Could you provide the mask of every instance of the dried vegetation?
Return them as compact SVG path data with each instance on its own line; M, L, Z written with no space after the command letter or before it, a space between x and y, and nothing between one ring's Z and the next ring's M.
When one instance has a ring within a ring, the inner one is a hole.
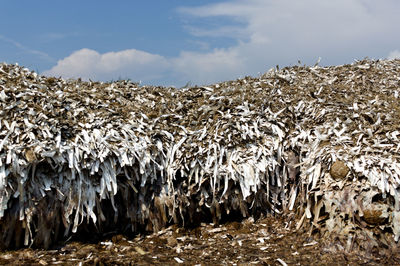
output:
M105 83L42 77L20 66L0 64L0 244L3 249L28 245L48 247L54 242L74 234L95 230L100 233L117 228L123 232L157 231L172 223L188 225L209 219L215 223L233 216L257 216L263 213L282 214L297 218L297 229L304 227L323 236L336 235L349 250L355 247L393 247L400 236L399 186L400 182L400 104L400 60L380 61L362 60L350 65L327 67L305 67L297 66L271 70L258 78L249 77L208 86L181 89L143 86L125 81Z

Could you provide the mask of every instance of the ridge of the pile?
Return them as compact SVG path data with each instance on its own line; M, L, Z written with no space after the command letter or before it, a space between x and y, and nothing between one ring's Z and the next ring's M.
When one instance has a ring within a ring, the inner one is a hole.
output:
M143 86L127 81L105 83L40 76L21 66L0 64L0 244L5 248L32 243L47 247L59 238L63 229L65 238L91 222L99 231L122 223L134 232L142 229L157 230L169 223L190 223L207 214L216 222L235 211L245 217L258 213L294 213L299 216L298 228L307 224L323 233L340 235L351 247L356 240L360 245L367 239L372 246L391 245L400 237L400 211L398 189L400 182L400 106L400 60L361 60L349 65L324 67L295 66L271 70L257 78L251 77L200 87L182 88ZM381 232L379 238L374 237L373 230Z

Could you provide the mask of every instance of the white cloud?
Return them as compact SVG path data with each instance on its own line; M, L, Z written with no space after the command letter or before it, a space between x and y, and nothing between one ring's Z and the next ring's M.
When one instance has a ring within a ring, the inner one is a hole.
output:
M185 29L189 31L191 35L198 37L232 37L236 39L245 37L246 36L246 32L241 28L237 26L225 26L217 28L211 29L204 29L196 27L189 26L185 26Z
M41 74L49 76L61 76L65 78L79 78L97 80L114 80L120 78L129 78L135 81L141 80L146 83L158 80L165 85L182 85L188 82L204 84L232 77L232 73L237 75L246 70L241 67L243 63L238 53L237 49L217 49L209 53L193 52L182 52L177 58L168 58L133 49L125 50L117 52L109 52L101 54L94 50L85 48L74 52L69 56L58 61L57 65ZM175 83L173 84L168 84L167 81Z
M248 44L259 43L269 44L263 50L269 52L270 48L276 48L280 52L301 54L302 50L311 50L315 48L322 50L329 50L348 46L363 45L363 42L378 37L383 37L389 32L394 33L397 27L395 21L400 22L398 15L392 11L400 9L400 3L393 1L381 1L345 0L331 1L311 0L293 1L285 0L279 1L255 0L227 2L195 8L184 8L179 11L188 15L201 17L218 16L230 17L236 20L245 21L244 29L249 39ZM218 29L212 28L209 34L218 33ZM284 51L278 47L293 48L290 50ZM203 28L202 34L207 35Z
M181 81L188 81L195 83L206 84L231 78L233 76L238 76L245 71L243 61L236 48L230 49L216 49L208 53L192 52L182 52L178 57L171 59L174 72L178 76L186 77Z
M133 49L125 50L117 52L109 52L101 54L94 50L85 48L74 52L69 56L58 61L56 66L42 73L45 75L52 76L61 76L67 78L75 78L80 77L85 79L100 80L108 80L122 78L130 78L135 81L146 80L146 81L159 78L163 72L168 71L169 63L163 56L152 54L146 52Z
M395 50L391 52L390 52L387 58L390 60L395 59L400 59L400 52L399 50Z
M202 36L213 36L220 32L224 35L238 40L237 44L228 49L235 50L241 61L246 65L240 66L248 73L253 74L264 71L269 67L277 64L284 65L294 64L299 60L308 64L313 64L318 57L322 57L322 64L337 64L350 62L354 59L361 59L365 57L378 58L384 57L392 45L400 42L400 35L396 34L400 19L398 12L400 8L400 2L393 0L374 1L370 0L339 0L335 1L317 0L301 0L297 1L285 0L278 1L270 0L251 0L241 1L237 0L222 3L179 9L181 13L191 17L205 18L210 17L230 18L235 22L240 22L241 27L234 23L238 29L228 31L226 26L222 24L220 28L198 29ZM192 33L197 31L191 28Z
M221 23L220 27L211 26L207 28L191 25L186 27L189 33L207 42L211 38L227 37L234 40L229 47L222 47L218 49L193 51L182 51L177 57L169 58L136 50L127 50L102 54L88 49L77 51L62 60L46 74L88 77L99 79L116 78L115 75L151 82L156 81L164 85L166 80L180 86L189 81L195 84L201 84L235 78L249 74L253 75L265 71L276 64L283 65L295 64L299 60L307 64L313 64L318 57L322 57L322 64L341 64L366 57L381 58L386 56L386 51L393 50L393 45L400 43L400 35L396 34L400 19L398 12L400 8L400 0L339 0L335 1L321 0L276 1L272 0L237 0L197 7L179 8L179 13L189 19L224 18L224 21L231 19L234 23ZM398 55L395 50L389 57Z

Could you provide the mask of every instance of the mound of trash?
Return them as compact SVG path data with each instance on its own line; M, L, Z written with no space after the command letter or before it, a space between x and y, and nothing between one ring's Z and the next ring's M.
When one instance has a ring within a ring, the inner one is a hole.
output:
M177 88L143 86L127 81L107 83L46 77L16 65L0 64L0 247L5 249L30 245L47 248L57 241L84 232L103 232L117 229L122 232L157 231L171 224L188 225L207 220L217 223L235 217L256 217L262 214L290 215L297 218L297 230L307 225L311 233L318 231L323 236L335 235L350 249L357 245L371 247L394 246L400 236L400 208L399 204L400 164L400 60L362 60L349 65L327 67L315 66L296 66L271 70L257 78L249 77L203 87Z

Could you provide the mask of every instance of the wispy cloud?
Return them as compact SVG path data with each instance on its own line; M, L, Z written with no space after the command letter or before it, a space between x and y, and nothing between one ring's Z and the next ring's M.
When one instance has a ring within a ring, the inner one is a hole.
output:
M189 44L190 44L194 46L198 49L203 50L208 50L210 49L210 45L209 43L205 41L193 40L189 40L185 41Z
M226 26L214 28L215 29L202 28L191 26L185 26L185 29L192 35L198 37L211 37L215 38L226 37L237 39L245 38L246 37L246 33L243 28L242 28L238 26Z
M41 34L41 41L45 42L49 42L56 41L64 39L73 37L75 38L80 36L81 34L77 32L62 33L60 32L49 32Z
M0 40L8 43L11 44L22 51L29 54L35 55L39 57L44 60L53 62L56 60L54 59L46 53L35 49L30 48L12 39L5 37L7 36L0 35Z

